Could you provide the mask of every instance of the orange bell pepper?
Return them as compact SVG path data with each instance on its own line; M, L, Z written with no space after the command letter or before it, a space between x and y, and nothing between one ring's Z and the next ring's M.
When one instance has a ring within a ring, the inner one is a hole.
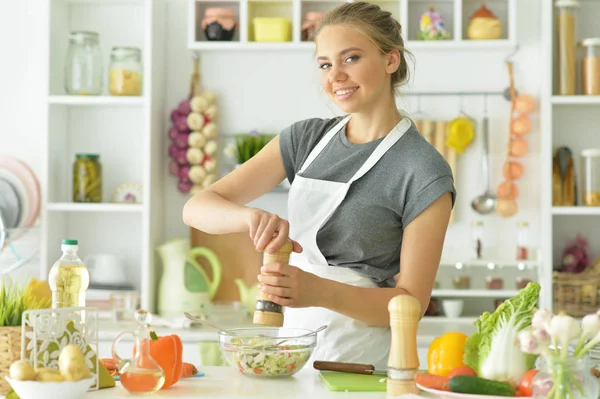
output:
M428 350L428 370L429 374L441 376L447 376L455 369L464 365L463 361L464 351L464 345L468 335L458 332L448 332L434 339Z
M178 382L182 375L183 363L182 357L183 349L181 339L175 334L158 337L154 331L150 335L151 339L150 344L150 356L158 363L165 373L165 381L161 389L166 389Z

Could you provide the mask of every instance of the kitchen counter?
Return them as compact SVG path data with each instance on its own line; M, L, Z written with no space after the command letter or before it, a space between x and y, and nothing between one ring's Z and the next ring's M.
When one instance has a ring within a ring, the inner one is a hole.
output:
M174 386L164 391L160 391L152 397L170 397L184 399L193 399L204 398L219 399L242 398L300 398L337 399L341 398L362 399L383 399L387 398L386 392L332 392L322 383L318 371L307 365L302 370L292 377L279 379L262 379L243 375L233 368L229 367L200 367L206 376L181 380ZM90 392L86 395L84 399L116 398L131 399L131 395L117 383L117 387ZM418 398L422 396L406 395L402 398Z

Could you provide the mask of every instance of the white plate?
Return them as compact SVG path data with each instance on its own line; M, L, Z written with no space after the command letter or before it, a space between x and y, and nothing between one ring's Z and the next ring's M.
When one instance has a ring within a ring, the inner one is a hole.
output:
M443 399L505 399L511 397L503 396L486 395L470 394L460 393L445 391L437 390L425 387L417 383L417 387L421 390L439 397ZM520 399L533 399L533 397L517 397Z
M24 227L27 221L30 211L30 202L27 194L27 190L25 186L21 180L14 174L10 171L1 167L0 168L0 177L4 179L10 183L13 187L19 198L21 202L21 209L19 221L16 228Z

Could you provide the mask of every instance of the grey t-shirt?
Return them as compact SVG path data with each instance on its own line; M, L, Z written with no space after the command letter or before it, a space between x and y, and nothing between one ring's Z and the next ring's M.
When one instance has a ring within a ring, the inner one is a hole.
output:
M398 273L403 230L411 221L444 193L451 192L454 201L456 196L451 168L441 154L423 138L415 126L411 126L406 132L363 177L352 184L344 200L317 234L317 245L330 265L347 267L369 277L380 287L395 287L394 275ZM347 183L384 138L361 144L355 144L348 141L344 128L331 140L310 166L302 173L303 177ZM284 129L280 134L280 149L288 179L291 183L311 151L321 138L343 118L337 117L329 119L314 118L297 122Z

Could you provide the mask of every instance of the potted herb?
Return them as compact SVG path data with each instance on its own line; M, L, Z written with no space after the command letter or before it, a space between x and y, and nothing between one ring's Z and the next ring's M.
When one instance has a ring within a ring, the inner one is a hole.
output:
M270 141L275 137L275 135L271 135L259 133L255 130L253 130L249 133L236 135L233 141L224 148L225 153L236 165L236 167L244 163L255 155Z
M51 292L46 282L32 279L27 287L25 288L7 278L3 278L0 287L0 395L6 393L10 388L10 386L4 377L8 374L10 366L13 362L21 358L21 328L23 311L30 310L48 308L51 306Z

